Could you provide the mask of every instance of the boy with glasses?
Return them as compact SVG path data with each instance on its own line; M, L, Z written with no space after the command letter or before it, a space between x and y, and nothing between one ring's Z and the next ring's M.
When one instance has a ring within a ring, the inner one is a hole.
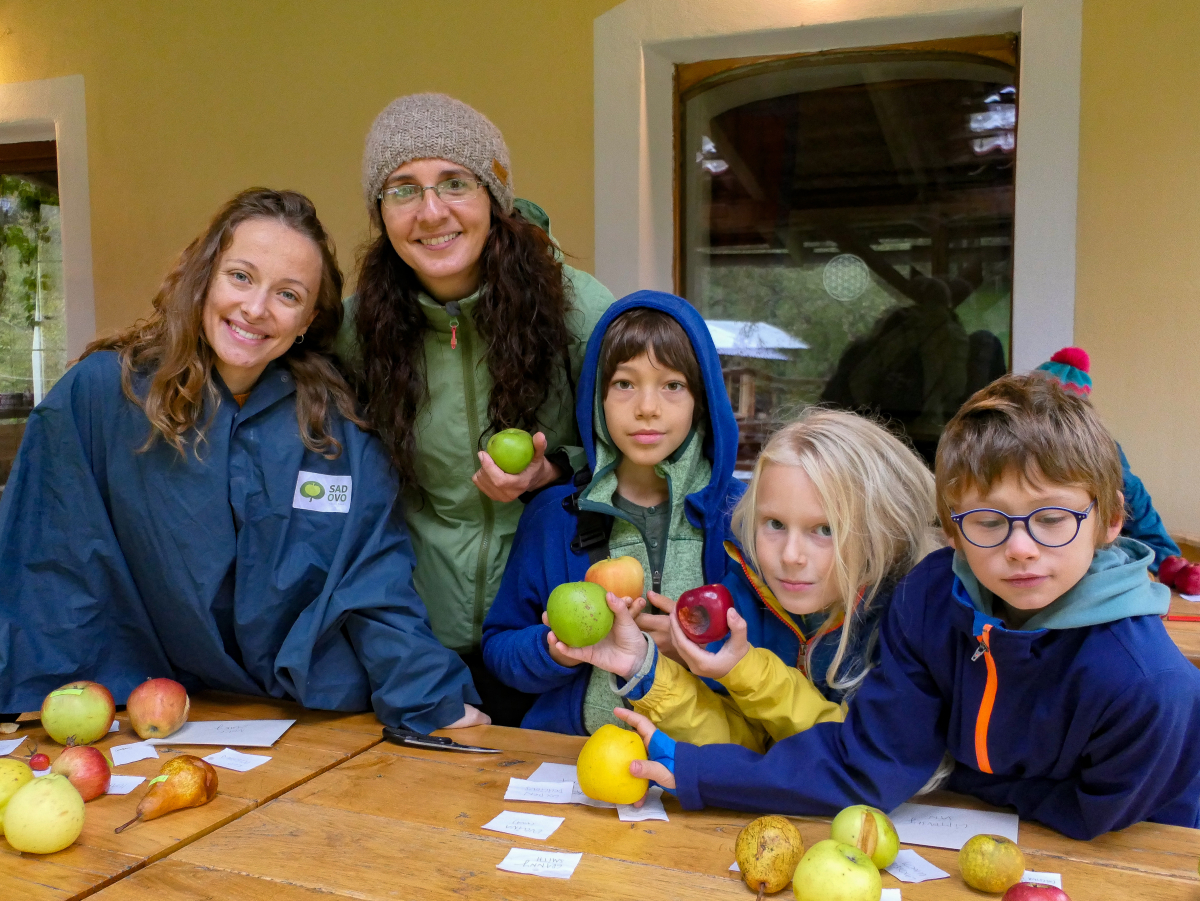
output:
M955 763L945 786L1016 812L1083 840L1143 820L1194 827L1200 824L1200 671L1184 658L1161 626L1170 591L1149 579L1150 548L1120 534L1124 516L1118 450L1089 403L1039 374L1003 377L972 397L948 425L938 450L936 476L940 514L954 547L929 555L898 587L881 633L881 660L859 690L844 724L822 724L778 743L764 756L730 745L695 746L672 743L635 714L621 713L652 746L651 761L630 768L673 789L686 809L708 806L830 816L848 804L867 803L889 811L921 789L947 753Z

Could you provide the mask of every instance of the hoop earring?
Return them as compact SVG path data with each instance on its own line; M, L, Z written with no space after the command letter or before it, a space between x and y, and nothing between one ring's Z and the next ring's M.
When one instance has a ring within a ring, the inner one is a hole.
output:
M304 334L299 334L294 341L294 344L298 345L304 343Z

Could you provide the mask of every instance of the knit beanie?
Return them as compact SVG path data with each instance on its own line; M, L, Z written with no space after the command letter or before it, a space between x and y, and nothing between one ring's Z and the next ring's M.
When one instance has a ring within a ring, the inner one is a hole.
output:
M1088 354L1083 349L1076 347L1068 347L1055 352L1049 361L1040 365L1037 369L1048 373L1059 381L1066 390L1084 397L1090 397L1092 382L1089 374L1090 362Z
M398 167L415 159L432 158L445 159L469 169L488 189L505 212L511 212L514 198L508 149L498 128L482 114L466 104L443 94L423 93L397 98L377 116L367 137L362 166L362 179L365 198L373 224L382 228L378 205L378 196L388 176Z

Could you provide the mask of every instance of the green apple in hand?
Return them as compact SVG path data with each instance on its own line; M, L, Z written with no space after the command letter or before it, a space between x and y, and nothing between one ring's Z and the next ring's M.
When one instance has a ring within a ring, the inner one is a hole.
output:
M511 428L495 433L488 442L486 450L500 469L509 474L519 474L529 465L535 454L533 442L529 433L521 429Z
M592 645L598 642L608 634L614 624L614 615L607 605L605 588L593 583L584 581L563 583L554 589L548 598L546 610L549 626L559 640L568 646L578 648Z

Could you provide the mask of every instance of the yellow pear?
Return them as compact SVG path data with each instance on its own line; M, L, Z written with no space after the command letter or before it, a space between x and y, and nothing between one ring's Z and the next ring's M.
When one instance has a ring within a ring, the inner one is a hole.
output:
M216 771L208 762L191 755L181 755L164 764L158 776L151 780L147 793L138 804L135 818L113 830L119 833L140 820L151 820L175 810L201 806L211 801L217 795L218 781Z
M754 819L741 830L735 843L735 858L744 880L750 889L757 892L760 901L764 894L779 892L792 881L797 866L804 853L803 839L794 825L782 816L770 815Z

